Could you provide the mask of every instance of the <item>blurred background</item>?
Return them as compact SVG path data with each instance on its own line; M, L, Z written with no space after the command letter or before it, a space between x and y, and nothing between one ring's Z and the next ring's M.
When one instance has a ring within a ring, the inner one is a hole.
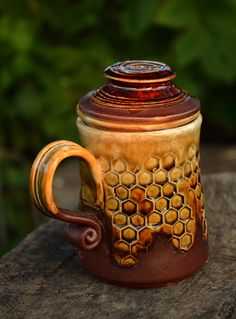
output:
M104 80L102 72L105 67L117 61L129 59L159 60L173 67L177 73L176 84L201 100L204 122L202 130L202 165L205 172L235 170L236 156L236 124L235 86L236 72L236 0L197 1L181 0L138 0L134 1L116 0L56 0L1 0L0 5L0 231L0 255L13 247L42 221L30 200L28 186L29 170L35 156L45 144L58 139L71 139L78 142L75 108L78 99L90 90L103 84ZM55 179L56 188L62 189L77 183L68 167L73 164L66 163L64 170L67 183L60 176ZM67 188L64 192L64 197L68 200L72 192Z

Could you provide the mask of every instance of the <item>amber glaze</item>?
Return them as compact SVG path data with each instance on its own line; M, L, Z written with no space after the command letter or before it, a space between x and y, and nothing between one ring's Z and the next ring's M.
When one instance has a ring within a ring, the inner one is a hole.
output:
M78 115L77 124L79 130L81 145L66 141L59 141L48 145L40 152L33 165L31 175L31 189L34 201L42 212L71 223L68 229L68 240L78 248L78 257L82 265L92 274L102 279L115 284L133 287L151 287L163 285L183 279L197 270L207 258L207 224L204 206L204 197L201 183L199 145L201 118L199 101L181 90L172 83L175 73L166 65L158 62L142 61L128 61L115 64L104 71L109 82L98 90L91 92L80 100L77 110ZM70 156L77 156L81 158L81 183L80 206L77 214L58 208L54 200L52 190L52 180L58 164L65 158Z
M203 241L207 238L203 195L200 176L199 159L199 140L201 120L200 114L197 119L183 126L169 129L150 132L118 132L104 131L86 126L82 121L77 122L80 134L81 144L93 153L96 158L102 174L104 193L105 197L104 210L107 227L111 233L113 246L112 255L118 264L125 266L130 266L139 263L139 251L143 251L152 245L154 236L158 234L164 234L170 239L169 243L179 250L188 251L193 245L197 226L202 229ZM92 192L86 179L82 177L82 202L94 207Z

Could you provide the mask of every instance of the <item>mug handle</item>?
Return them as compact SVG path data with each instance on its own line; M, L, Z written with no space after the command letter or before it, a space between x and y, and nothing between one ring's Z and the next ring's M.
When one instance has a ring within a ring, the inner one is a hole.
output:
M30 176L30 190L34 202L41 212L53 218L59 219L63 221L72 223L82 227L82 232L80 232L76 245L83 250L90 250L98 246L101 241L102 235L102 225L101 223L94 213L72 212L58 207L54 200L52 185L54 175L58 166L65 158L72 157L78 157L84 159L88 164L96 186L96 191L97 195L95 205L101 209L104 207L103 196L103 189L101 172L94 156L90 152L74 142L61 140L49 144L42 149L37 156L32 166Z

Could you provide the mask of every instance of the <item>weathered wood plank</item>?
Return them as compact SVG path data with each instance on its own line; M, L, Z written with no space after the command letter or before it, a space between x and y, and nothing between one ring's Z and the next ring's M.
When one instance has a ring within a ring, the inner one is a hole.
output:
M236 318L236 230L235 224L236 218L236 174L207 175L204 182L207 212L210 229L209 239L210 247L210 259L203 269L190 278L174 286L164 288L142 290L121 288L103 283L87 274L76 262L74 248L67 243L65 235L65 225L57 221L52 221L40 227L26 238L17 248L6 255L0 261L0 318L17 318L32 319L63 318L70 319L87 318L117 318L121 319L162 318L200 319L215 318Z

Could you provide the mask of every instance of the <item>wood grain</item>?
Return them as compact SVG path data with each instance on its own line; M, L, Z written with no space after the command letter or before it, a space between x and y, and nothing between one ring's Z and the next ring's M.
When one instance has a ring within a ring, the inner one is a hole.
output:
M63 318L70 319L87 318L111 318L128 319L155 318L207 319L236 318L236 230L235 226L236 207L235 203L236 193L236 173L207 175L204 180L206 204L209 228L210 257L206 265L192 277L176 285L164 288L140 290L121 288L106 284L92 277L76 263L74 248L67 243L65 235L65 223L53 220L43 225L33 232L19 245L0 260L0 318L6 318L13 319L17 318L32 319Z

